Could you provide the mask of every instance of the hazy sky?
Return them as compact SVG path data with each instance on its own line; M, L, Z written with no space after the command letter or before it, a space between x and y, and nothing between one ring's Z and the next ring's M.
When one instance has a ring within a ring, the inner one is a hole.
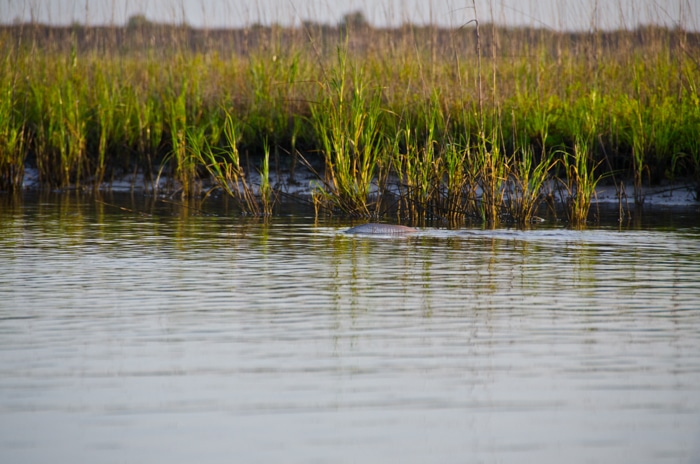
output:
M186 23L195 27L238 27L256 23L269 24L274 22L285 25L298 24L305 19L335 24L347 13L360 10L371 23L378 26L399 24L404 22L433 23L449 26L459 26L474 18L472 0L151 0L0 0L0 21L8 23L18 20L34 20L42 23L65 24L76 22L91 24L124 24L130 15L145 14L152 21ZM639 24L657 23L670 26L681 24L687 29L700 30L700 0L476 0L476 13L482 22L493 21L514 25L534 25L556 29L590 29L594 23L600 29L633 28Z

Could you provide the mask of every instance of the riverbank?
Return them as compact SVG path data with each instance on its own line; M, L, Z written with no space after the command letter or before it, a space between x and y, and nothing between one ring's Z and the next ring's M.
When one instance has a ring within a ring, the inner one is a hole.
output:
M270 173L269 182L277 197L285 203L296 202L302 204L312 204L314 191L320 184L317 168L310 169L302 165L296 167L293 175L288 169L275 169ZM700 214L700 195L697 189L697 185L691 178L672 182L666 181L654 186L643 186L643 206L650 210L662 209L667 207L696 208ZM89 192L95 190L99 193L136 193L141 195L171 198L179 198L179 191L173 179L162 177L146 177L141 173L137 172L116 177L99 185L97 189L91 188L77 189ZM630 189L631 179L615 184L611 182L596 187L592 203L604 207L621 206L626 210L635 209L633 193ZM39 180L38 170L32 168L25 168L25 175L21 190L28 192L38 192L46 190ZM220 197L224 194L218 189L214 180L210 179L201 182L198 188L200 198L212 197ZM261 174L257 171L253 171L247 176L253 195L260 196ZM388 188L390 193L398 197L400 192L397 179L392 179ZM554 205L561 209L565 198L553 194ZM75 185L66 189L53 189L57 193L76 190ZM478 191L477 196L481 197L483 192ZM557 189L554 184L550 190ZM373 190L376 195L376 183Z

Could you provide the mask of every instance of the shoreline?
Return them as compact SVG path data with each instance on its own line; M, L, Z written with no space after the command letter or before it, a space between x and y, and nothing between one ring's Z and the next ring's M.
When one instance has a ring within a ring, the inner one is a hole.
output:
M623 198L621 202L618 193L618 187L613 184L598 185L592 200L592 205L609 206L621 204L627 211L636 207L652 208L675 207L700 207L700 189L690 178L674 181L663 181L657 186L643 186L643 195L644 201L642 205L635 205L632 179L621 182ZM79 187L56 188L47 190L57 193L75 190L122 193L132 192L164 196L176 196L179 188L172 188L178 184L172 177L160 176L158 189L149 184L142 173L120 175L111 181L104 181L96 190L91 184ZM297 165L293 182L288 170L281 170L270 173L270 184L274 191L291 200L310 201L314 188L314 184L318 185L320 181L309 169L302 165ZM21 192L33 192L45 190L38 180L38 171L34 168L26 168ZM260 174L255 171L246 176L255 194L259 196ZM205 192L216 188L212 180L201 179L199 191ZM557 203L562 204L561 200L557 199ZM220 191L221 196L227 195ZM397 194L395 190L389 193Z

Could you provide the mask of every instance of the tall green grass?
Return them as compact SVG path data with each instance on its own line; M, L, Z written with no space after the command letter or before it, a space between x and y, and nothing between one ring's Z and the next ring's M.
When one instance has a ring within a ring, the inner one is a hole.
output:
M211 195L214 188L237 199L245 213L265 215L272 211L277 193L275 175L285 166L293 176L300 153L319 175L311 189L319 212L375 218L396 210L402 219L418 222L432 220L454 223L476 219L492 225L505 221L528 225L558 184L564 216L574 225L586 224L597 186L610 174L634 186L636 202L642 203L646 186L666 180L688 179L700 185L700 102L698 98L700 34L658 28L574 34L534 29L506 29L481 24L477 41L473 23L459 29L407 26L391 30L373 29L367 25L337 28L310 24L294 29L253 27L240 31L204 31L145 24L124 31L118 28L0 28L0 189L19 189L25 167L37 168L41 185L56 188L97 188L120 174L140 172L151 190L159 189L158 174L172 181L167 188L186 197Z
M23 185L25 159L27 155L28 136L22 115L17 113L18 106L17 101L16 85L17 75L10 72L9 66L5 66L4 71L0 77L0 190L13 192L19 190ZM8 55L5 60L10 60L12 56Z
M586 225L592 203L596 193L595 189L601 178L600 174L596 173L597 166L592 160L591 152L592 148L592 139L583 135L577 135L574 142L572 153L562 152L560 160L566 176L561 180L566 195L564 201L566 214L569 221L575 228L580 228Z
M381 103L381 90L369 86L361 63L348 64L347 51L339 46L337 65L327 80L319 83L322 90L318 100L310 105L311 120L325 163L325 177L314 192L317 201L326 210L339 210L348 215L364 217L376 216L381 202L381 191L376 188L375 181L381 170L387 147L381 125L382 112Z

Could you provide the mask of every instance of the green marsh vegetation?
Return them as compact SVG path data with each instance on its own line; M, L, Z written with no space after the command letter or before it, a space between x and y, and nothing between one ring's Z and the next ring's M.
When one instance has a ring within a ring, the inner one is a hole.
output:
M700 184L700 34L677 28L642 27L630 30L573 33L531 28L504 28L469 20L459 29L406 25L392 29L373 28L356 15L336 27L312 23L294 28L252 26L241 30L201 30L133 20L126 27L48 27L31 24L0 27L0 190L11 191L21 188L25 167L36 169L40 187L96 189L123 175L137 173L151 192L205 197L219 191L236 199L244 212L254 215L272 215L284 183L294 183L297 165L306 164L317 176L307 187L318 213L374 218L392 215L415 224L427 221L529 224L545 206L578 227L590 220L597 185L613 182L633 186L633 201L643 204L645 187L667 180Z

